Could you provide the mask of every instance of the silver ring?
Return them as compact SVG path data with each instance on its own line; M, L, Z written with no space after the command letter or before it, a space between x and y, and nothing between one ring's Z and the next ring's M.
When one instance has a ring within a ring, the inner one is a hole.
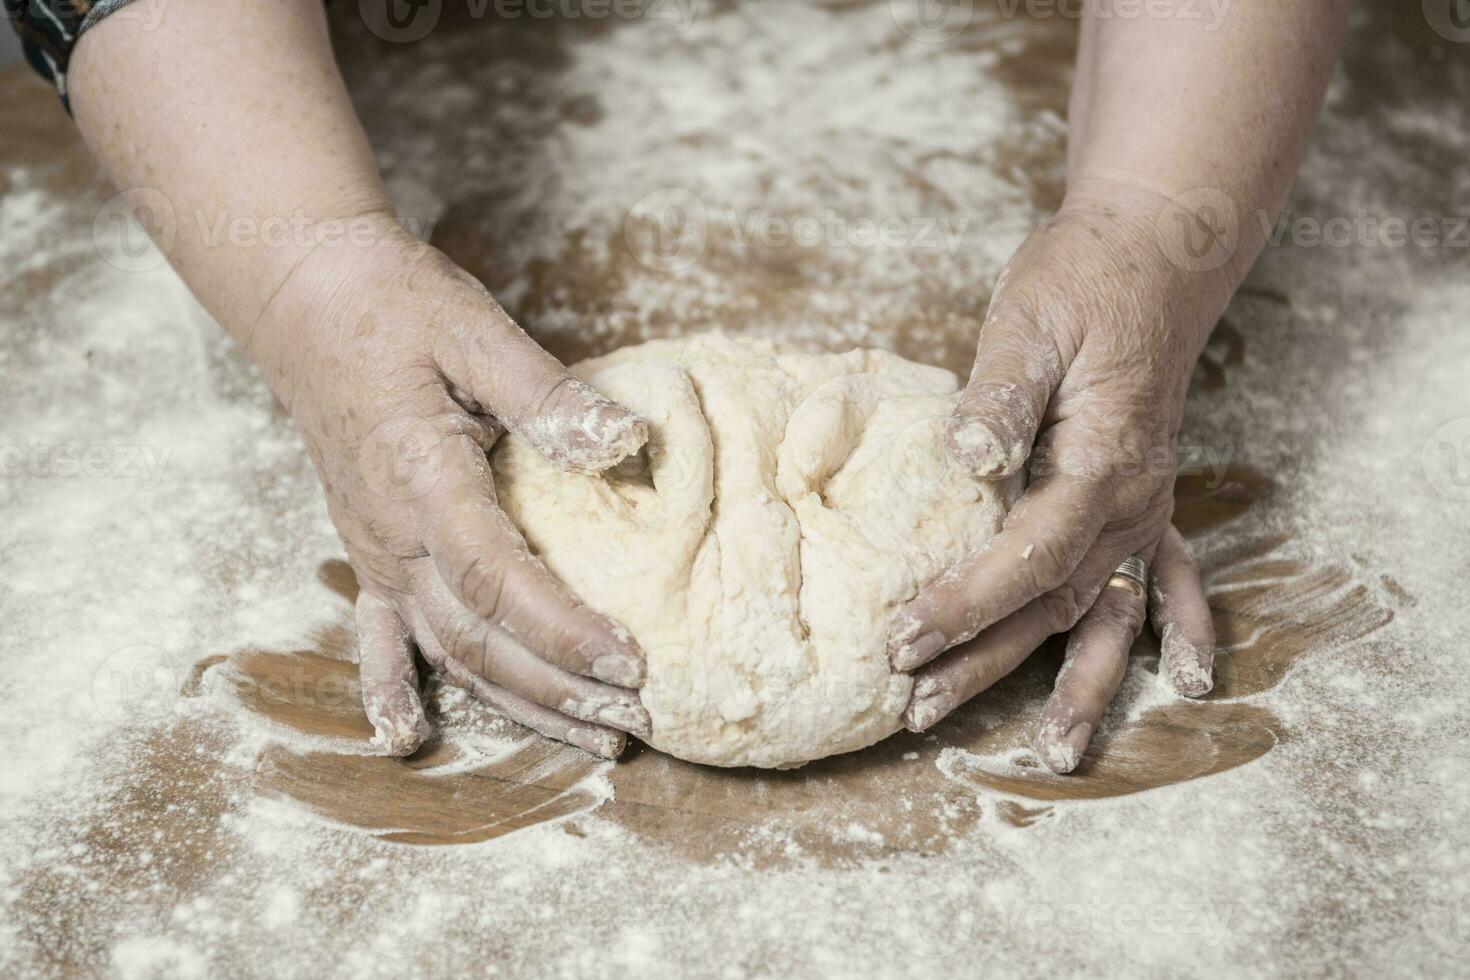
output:
M1122 589L1133 593L1140 598L1146 597L1148 584L1148 569L1146 563L1136 556L1130 556L1121 563L1107 582L1107 587Z

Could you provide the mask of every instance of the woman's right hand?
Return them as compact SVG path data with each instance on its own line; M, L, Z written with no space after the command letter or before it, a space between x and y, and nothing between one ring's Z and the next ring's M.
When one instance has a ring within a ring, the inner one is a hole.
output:
M531 340L477 282L436 250L402 233L384 219L378 246L318 248L299 264L246 339L250 353L300 426L361 589L356 608L362 697L378 746L393 756L413 753L430 732L420 698L414 648L448 680L525 726L608 759L621 753L627 732L646 737L652 724L636 693L646 677L644 656L625 629L579 602L537 559L497 503L486 452L505 430L516 432L561 466L599 472L640 449L648 436L643 420L592 391Z

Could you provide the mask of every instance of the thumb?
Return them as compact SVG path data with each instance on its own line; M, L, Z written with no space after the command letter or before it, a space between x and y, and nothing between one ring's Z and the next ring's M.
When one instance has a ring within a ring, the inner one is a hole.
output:
M1020 471L1028 458L1052 394L1060 382L1066 366L1057 344L1026 305L1007 301L998 294L992 303L980 332L976 357L969 381L948 424L947 437L950 453L978 477L988 479L1007 477Z
M603 396L578 379L518 327L488 293L482 293L474 315L439 334L434 355L446 377L456 389L469 395L484 411L527 440L558 467L594 472L605 470L638 451L648 439L647 425L641 418Z

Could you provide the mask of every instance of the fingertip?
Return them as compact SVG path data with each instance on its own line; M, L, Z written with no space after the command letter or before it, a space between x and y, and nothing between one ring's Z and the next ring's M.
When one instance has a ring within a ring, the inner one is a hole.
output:
M567 732L567 741L571 744L607 761L615 761L625 750L627 736L623 733L601 728L573 728Z
M1170 685L1181 695L1192 698L1200 698L1209 694L1214 688L1213 670L1214 652L1212 648L1203 647L1188 640L1174 624L1165 624L1160 640L1161 648L1161 662Z
M561 394L553 408L526 421L521 427L521 433L545 456L559 467L587 472L602 472L638 452L648 442L649 432L646 420L603 396L580 380L568 376L562 385Z
M643 687L647 677L646 657L630 632L622 625L590 607L582 606L578 610L583 616L581 622L587 638L574 652L572 659L586 665L582 672L614 686L633 689Z
M602 706L597 712L597 721L612 728L643 738L649 738L652 733L652 720L646 708L634 701L630 703L622 702L615 702Z
M641 658L626 652L620 651L601 655L591 661L591 675L597 679L619 687L634 689L642 687L646 681L646 665Z
M947 716L952 709L952 693L946 684L933 677L923 677L916 680L910 703L901 716L901 720L907 730L914 733L922 733Z
M1080 762L1087 748L1095 727L1089 722L1080 722L1069 726L1055 719L1046 719L1039 725L1033 740L1033 748L1046 766L1053 772L1060 775L1071 773Z
M1020 471L1029 453L1029 446L1022 446L1000 434L1001 427L973 414L957 414L951 417L946 429L946 445L952 457L962 462L975 478L996 479L1007 477Z
M898 609L891 618L885 641L886 651L893 669L902 672L909 672L933 659L948 645L943 633L929 627L929 604L922 595Z
M398 705L394 709L384 710L371 705L365 708L374 730L370 743L383 755L391 757L406 757L416 752L433 732L416 695L411 702Z
M930 631L911 640L903 642L895 647L891 647L890 658L893 668L901 672L909 672L931 661L947 647L946 638L939 631Z

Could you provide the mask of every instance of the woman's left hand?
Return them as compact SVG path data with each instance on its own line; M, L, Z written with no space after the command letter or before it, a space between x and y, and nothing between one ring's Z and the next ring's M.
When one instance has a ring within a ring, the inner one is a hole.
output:
M1233 287L1218 277L1188 271L1168 261L1155 221L1167 201L1135 190L1105 186L1073 197L1025 242L1000 279L981 330L975 368L947 429L950 451L980 478L1003 478L1029 464L1030 484L992 543L949 568L898 611L890 628L889 651L895 669L915 672L914 693L903 719L910 730L924 731L1016 667L1050 635L1071 629L1064 665L1035 730L1034 747L1051 770L1065 773L1075 768L1124 676L1129 652L1147 613L1161 639L1163 671L1178 692L1196 698L1211 690L1215 635L1200 576L1171 520L1178 434L1191 370ZM1148 565L1151 582L1147 597L1112 577L1121 562L1135 554Z

